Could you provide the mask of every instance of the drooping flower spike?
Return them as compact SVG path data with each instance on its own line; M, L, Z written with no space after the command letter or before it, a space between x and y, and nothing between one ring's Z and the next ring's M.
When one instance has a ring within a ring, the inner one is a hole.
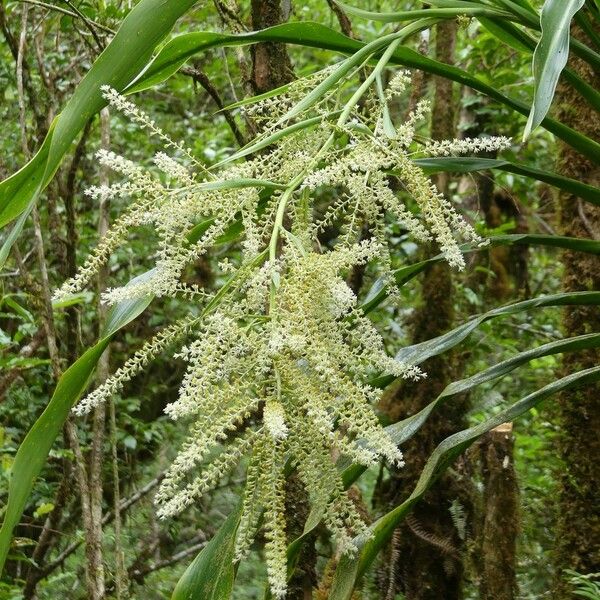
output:
M331 68L288 86L284 93L244 107L250 116L261 121L266 129L244 160L227 160L213 168L200 164L183 144L172 142L138 107L109 88L103 91L108 102L158 138L176 155L156 154L153 168L145 169L113 153L101 152L98 159L125 179L121 182L89 190L90 197L129 199L129 205L74 278L66 282L55 296L62 297L80 291L137 226L151 226L157 239L154 270L129 285L107 290L102 297L109 304L146 295L186 297L194 303L194 311L150 340L111 377L79 403L74 412L83 414L118 392L160 352L174 345L188 366L176 400L165 409L169 417L189 423L189 435L156 494L159 516L170 517L192 505L245 457L249 457L242 515L237 535L237 559L247 554L261 522L265 532L268 575L272 593L280 599L286 591L285 466L296 469L309 497L343 551L353 551L353 537L367 530L343 486L335 458L342 455L368 467L382 460L401 467L404 457L380 424L373 408L381 392L368 383L375 373L417 379L425 376L417 367L397 362L386 354L381 336L364 313L344 277L355 267L375 262L383 272L390 269L387 228L392 218L420 242L435 240L449 263L459 269L465 266L459 243L485 243L415 163L413 158L503 149L511 143L505 138L427 142L419 147L416 130L429 111L427 103L421 101L403 124L390 124L387 102L404 91L411 78L403 71L392 78L385 93L369 95L363 108L346 105L340 117L340 93L325 93L289 123L284 117L297 101L330 75ZM216 293L182 281L184 270L212 247L236 221L244 225L239 262L222 261L220 267L231 279ZM323 187L336 191L325 211L316 212L314 202ZM324 249L319 236L333 224L341 232L330 249ZM190 241L190 231L204 221L202 232ZM367 225L373 237L361 241L360 232ZM414 213L403 201L409 196L418 210ZM390 186L392 175L401 185L400 193Z

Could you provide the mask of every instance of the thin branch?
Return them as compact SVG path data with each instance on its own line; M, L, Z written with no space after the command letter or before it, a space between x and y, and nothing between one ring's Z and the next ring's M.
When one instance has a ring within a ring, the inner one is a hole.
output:
M100 51L104 50L104 43L100 39L94 27L94 24L69 0L63 0L71 9L84 23L86 27L90 32L97 44Z
M208 93L218 107L227 122L239 145L244 146L247 142L239 129L234 117L230 110L224 109L224 104L217 90L213 85L207 75L200 70L187 67L182 69L181 68L181 73L192 78L195 82L200 84Z
M24 75L23 71L24 55L27 36L28 6L23 8L21 23L21 29L17 48L16 63L16 75L17 91L19 114L19 120L22 150L27 160L29 157L29 150L27 138L26 115L24 92Z
M132 570L130 573L131 578L138 583L142 583L144 579L148 574L173 565L191 555L196 553L205 547L208 541L204 540L185 549L171 556L156 563L148 565L144 568Z
M123 513L154 489L165 478L165 473L163 472L149 482L128 498L121 502L120 507L121 514ZM48 575L63 564L69 556L73 554L79 547L84 540L79 540L69 545L55 560L44 567L43 572L44 577ZM105 513L101 523L104 526L110 523L114 520L115 516L114 512Z
M346 14L338 4L333 0L326 0L329 6L335 15L339 23L341 29L344 34L352 39L354 36L351 22Z
M55 11L74 18L81 18L81 16L75 12L55 5L38 0L16 0L19 2ZM83 15L84 20L89 24L109 34L114 35L115 31L108 27L88 18ZM68 1L67 4L72 5Z
M72 485L71 481L72 473L68 460L63 460L64 468L62 477L54 498L54 509L50 512L45 520L43 528L31 557L31 567L27 575L23 591L23 596L26 600L35 598L37 584L43 577L40 567L45 558L58 541L63 533L57 529L59 527L61 519L69 497L72 492Z
M0 2L0 28L6 41L12 56L16 63L20 60L22 63L22 86L26 91L29 99L30 107L35 116L39 135L46 133L42 128L42 123L45 123L45 120L39 109L36 101L37 97L31 83L30 68L23 53L19 59L19 44L8 27L7 16L5 10L4 2Z
M577 208L579 216L585 229L593 240L600 240L600 236L594 228L592 224L585 213L584 205L581 199L578 199Z
M2 376L0 379L0 402L7 398L5 393L17 378L22 370L22 367L17 365L9 369L5 369ZM34 334L30 342L21 348L19 352L19 358L29 358L38 350L45 338L45 332L42 326L35 334Z

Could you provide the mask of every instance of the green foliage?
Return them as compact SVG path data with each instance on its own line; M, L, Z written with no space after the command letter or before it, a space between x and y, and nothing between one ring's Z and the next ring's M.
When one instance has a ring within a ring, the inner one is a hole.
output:
M586 598L589 600L596 600L600 599L600 573L595 573L584 575L571 570L567 570L563 573L573 588L573 594L578 597Z
M0 533L0 570L4 565L9 551L13 529L19 521L36 478L44 464L48 453L68 416L72 407L89 385L90 379L99 360L114 334L141 314L149 304L150 299L142 298L137 300L125 301L116 305L107 318L102 335L97 343L86 351L63 375L58 382L52 398L43 413L30 430L20 446L12 465L8 491L8 500Z
M171 600L226 600L231 597L235 576L235 540L241 514L241 505L236 509L234 509L216 534L188 567L174 589Z
M536 85L534 98L530 115L523 134L524 140L539 125L548 111L553 98L560 73L565 66L568 58L569 34L571 21L576 12L582 8L585 0L571 0L565 3L554 0L546 0L540 16L541 37L533 56L533 71Z

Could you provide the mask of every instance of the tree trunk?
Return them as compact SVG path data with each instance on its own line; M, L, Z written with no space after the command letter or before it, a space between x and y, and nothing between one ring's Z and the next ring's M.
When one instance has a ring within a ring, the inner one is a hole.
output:
M463 568L460 549L461 541L449 509L453 501L463 496L460 480L453 476L445 474L428 493L394 535L380 582L382 598L393 600L398 592L402 592L408 600L456 600L461 597ZM429 455L441 440L465 426L465 401L458 400L433 413L427 422L403 449L406 459L406 466L392 474L391 480L379 486L378 501L388 508L399 504L412 490ZM426 272L422 287L423 304L417 312L414 324L413 342L417 343L444 333L452 327L454 319L452 274L445 262L432 265ZM381 407L392 422L417 412L434 399L453 378L455 368L453 356L447 354L430 359L423 366L429 377L416 383L400 382L384 395ZM452 81L435 77L435 96L432 114L431 135L434 139L454 138L454 106ZM446 63L453 63L456 32L455 22L447 22L437 25L436 58ZM436 184L443 193L447 192L448 180L446 173L436 177Z
M263 93L290 82L294 77L292 66L285 44L281 43L265 42L253 45L251 49L252 57L252 81L255 93ZM255 31L280 24L288 18L282 12L282 0L252 0L252 27Z
M572 569L583 574L598 571L600 564L600 513L597 509L600 492L600 435L600 385L595 384L562 393L559 400L560 437L559 452L564 465L561 469L555 556L556 574L554 596L557 600L572 598L572 592L563 579L563 569ZM600 208L585 202L570 193L562 192L559 197L560 232L564 235L598 240L600 236ZM593 139L600 140L600 117L571 87L561 84L557 93L561 121ZM562 286L565 292L600 290L600 257L566 250L563 254L564 273ZM561 174L595 186L600 186L600 167L582 156L565 144L561 144L559 166ZM596 306L582 307L573 306L565 309L563 321L565 337L600 331L600 312ZM563 375L598 365L600 361L600 352L596 349L583 352L565 354L562 363ZM572 58L570 67L596 89L600 89L600 75L578 58ZM583 39L580 29L574 26L572 35ZM600 32L597 22L596 31Z
M490 431L482 441L481 452L483 465L484 499L484 519L481 552L482 565L481 600L514 600L517 588L515 568L516 562L516 544L519 520L518 516L519 508L518 485L513 460L514 438L512 434L512 423L506 423Z

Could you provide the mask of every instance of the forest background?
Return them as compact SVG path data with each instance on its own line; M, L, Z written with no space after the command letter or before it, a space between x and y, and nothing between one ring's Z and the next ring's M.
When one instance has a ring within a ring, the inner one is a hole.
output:
M576 391L567 390L483 435L457 459L401 524L357 589L360 598L469 599L600 598L600 526L598 511L600 391L594 382ZM182 361L161 357L104 409L85 419L71 418L54 444L29 497L14 534L0 588L0 598L169 598L186 568L233 512L244 485L243 465L198 504L175 519L158 521L151 498L185 432L162 413L175 396L185 368ZM434 105L428 134L434 138L475 137L483 133L513 137L513 146L500 157L514 166L459 162L432 177L485 236L498 236L495 247L468 255L467 268L458 274L439 262L421 263L437 254L436 248L418 248L400 227L389 224L394 266L422 265L402 284L400 301L381 305L371 316L383 335L389 353L440 335L499 306L556 294L599 290L600 208L596 187L585 199L538 172L555 173L597 187L600 171L592 156L584 157L541 126L523 143L526 116L466 85L414 69L411 93L390 107L395 118L402 118L418 97L428 96ZM100 148L109 148L143 164L157 148L137 126L110 109L86 120L82 132L28 218L16 243L4 228L0 290L0 469L0 497L6 501L17 448L52 396L61 374L95 343L105 314L91 291L68 303L51 303L49 294L74 272L122 207L98 203L82 191L108 177L93 155ZM0 3L0 117L0 180L19 170L39 148L53 121L130 11L134 2L72 0L55 4L33 1ZM340 60L325 40L322 48L270 42L251 46L209 48L195 55L176 73L133 97L172 139L181 139L208 164L214 164L251 140L257 125L231 104L277 87ZM583 307L539 306L483 320L461 343L449 343L422 364L429 375L425 382L390 384L378 409L383 423L394 423L422 409L452 381L466 378L530 349L600 330L596 298ZM598 365L598 346L561 357L557 350L532 357L524 367L478 385L439 410L402 448L408 464L403 470L369 469L352 488L353 498L370 521L386 514L408 497L435 446L454 432L485 421L509 405L570 373ZM409 49L474 74L483 83L529 107L534 93L531 44L499 30L492 21L461 16L427 28L404 42ZM212 30L235 34L291 22L315 22L366 43L398 28L398 19L377 20L325 0L298 2L217 0L194 7L178 21L173 34ZM289 598L328 598L336 557L325 530L316 529L306 542L290 587ZM114 337L96 372L101 380L182 310L178 300L158 301ZM599 115L563 72L550 114L595 141L600 139ZM152 264L141 230L126 249L114 256L103 276L123 284ZM259 547L237 569L232 598L264 598L266 583L265 565ZM224 283L216 263L237 252L235 240L201 258L187 277L208 287ZM599 51L598 6L591 1L582 8L573 24L573 36ZM308 510L301 488L289 494L290 535L301 533ZM376 276L368 270L352 273L351 285L363 300L378 294ZM569 69L598 92L598 67L572 56ZM368 0L357 8L383 14L413 9L419 3ZM324 244L337 235L328 231Z

